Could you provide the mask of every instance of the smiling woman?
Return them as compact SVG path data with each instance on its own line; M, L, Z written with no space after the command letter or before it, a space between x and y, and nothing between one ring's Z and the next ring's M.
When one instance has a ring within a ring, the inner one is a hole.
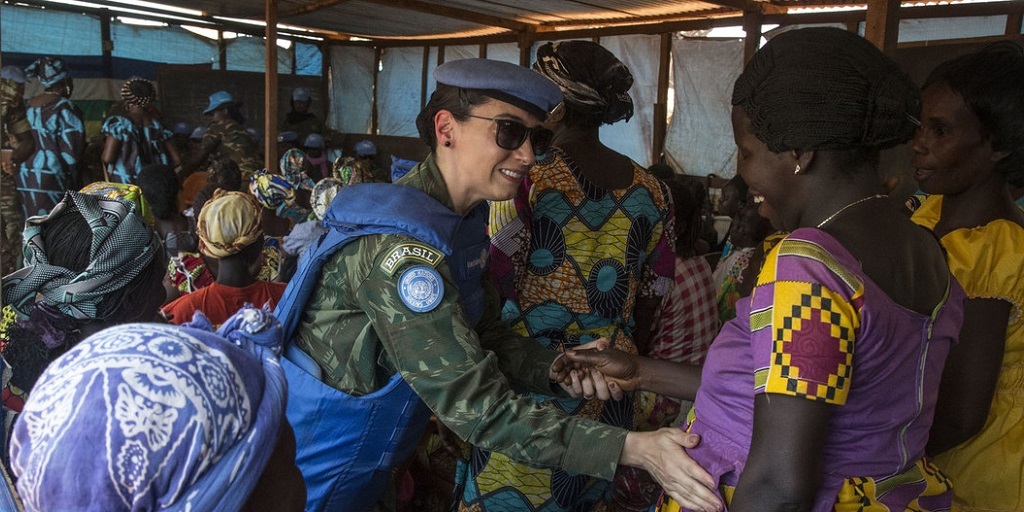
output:
M462 440L506 454L514 460L610 479L618 462L652 469L664 465L666 453L679 455L695 441L678 431L635 433L542 408L511 389L568 397L583 394L579 382L556 386L567 379L559 355L512 331L501 319L496 293L486 273L488 201L512 198L550 138L540 124L562 96L555 84L531 70L499 61L472 59L447 63L437 68L438 87L416 120L420 136L432 149L427 158L394 184L359 184L341 188L324 217L329 230L307 253L277 308L287 336L294 341L282 362L289 381L288 416L296 431L297 461L308 486L307 510L367 510L375 507L390 484L391 471L406 461L422 435L432 414ZM708 499L710 491L705 487L694 494Z
M492 273L502 287L504 317L519 334L531 335L544 347L553 351L564 350L616 332L611 342L620 350L637 353L651 336L653 314L672 281L674 232L668 219L670 200L666 186L635 162L602 144L599 135L600 126L630 119L634 108L628 92L634 77L622 62L601 45L581 40L547 44L539 48L536 70L558 83L565 97L564 105L549 123L555 131L555 145L521 181L514 200L492 205ZM526 508L523 499L546 511L590 509L606 498L612 484L595 478L562 478L559 471L514 463L502 454L477 447L473 459L489 461L466 480L464 502L485 511L501 510L490 504L499 498ZM546 407L625 428L634 428L634 396L630 393L623 401L603 402L594 397L582 400L563 400L545 396L531 397ZM655 498L655 491L618 500L619 510L628 503L646 511ZM511 483L480 497L489 480L497 479Z

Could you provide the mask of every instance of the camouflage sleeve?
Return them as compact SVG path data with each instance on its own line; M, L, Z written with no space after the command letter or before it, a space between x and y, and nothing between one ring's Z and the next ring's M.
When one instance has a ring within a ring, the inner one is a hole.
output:
M553 409L543 408L530 399L516 395L500 369L499 358L495 353L482 348L478 337L465 318L455 283L446 265L433 265L441 276L444 291L439 302L428 311L416 312L406 305L399 293L399 282L403 273L414 266L410 265L385 271L388 251L384 251L375 259L375 265L356 292L357 300L370 319L393 366L441 421L464 440L485 449L498 451L522 462L562 468L571 471L612 480L627 431L578 417L569 417Z
M501 319L500 311L501 303L497 289L486 275L483 284L485 296L485 306L483 316L475 328L482 347L495 353L501 370L517 389L526 392L539 393L551 395L562 395L561 387L556 386L552 387L549 377L549 370L552 363L559 354L540 345L534 340L515 333L507 323Z

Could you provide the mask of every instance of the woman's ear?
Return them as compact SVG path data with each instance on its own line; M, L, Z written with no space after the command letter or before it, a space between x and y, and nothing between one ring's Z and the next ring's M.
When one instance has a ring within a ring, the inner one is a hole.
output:
M795 174L805 174L809 170L815 159L816 152L812 150L807 151L801 150L792 150L791 153L795 162L794 169L800 169L800 171Z
M450 111L442 109L435 114L433 121L434 121L435 137L439 145L443 145L452 138L456 124L456 120Z

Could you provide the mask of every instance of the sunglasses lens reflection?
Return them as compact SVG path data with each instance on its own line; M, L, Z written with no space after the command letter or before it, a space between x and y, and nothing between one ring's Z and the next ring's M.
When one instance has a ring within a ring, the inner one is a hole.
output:
M509 120L497 120L496 144L500 147L507 150L514 150L520 147L525 140L527 135L527 128L522 124Z
M496 120L498 129L496 135L496 144L500 147L507 150L515 150L522 146L528 136L530 137L532 147L535 154L540 155L546 153L550 146L551 141L553 137L553 133L549 130L538 127L533 129L528 128L524 125L516 121L500 119Z

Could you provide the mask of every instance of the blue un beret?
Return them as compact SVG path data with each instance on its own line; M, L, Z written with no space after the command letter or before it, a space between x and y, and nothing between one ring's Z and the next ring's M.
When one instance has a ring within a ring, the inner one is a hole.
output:
M558 85L542 75L528 68L505 62L486 59L464 59L444 63L436 68L434 75L438 83L461 88L474 90L484 95L513 105L529 112L542 121L546 119L550 111L562 101L563 95Z

